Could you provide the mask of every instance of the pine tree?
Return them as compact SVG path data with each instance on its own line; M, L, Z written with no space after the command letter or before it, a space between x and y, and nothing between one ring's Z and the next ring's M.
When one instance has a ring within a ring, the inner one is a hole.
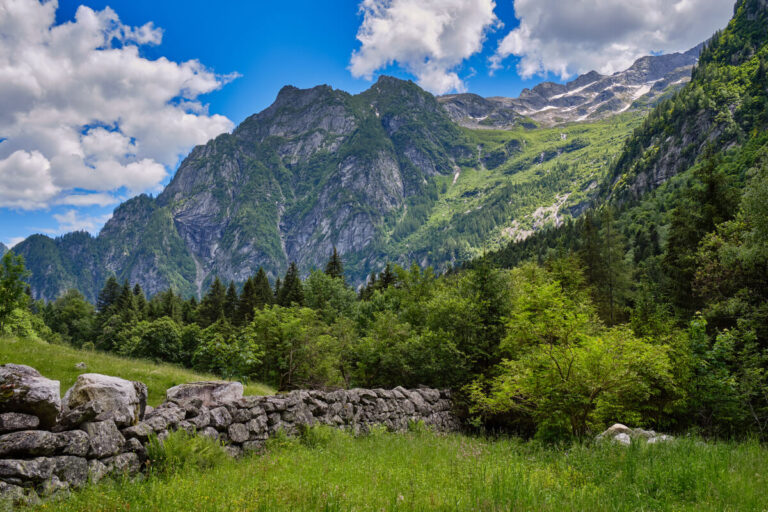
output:
M253 281L254 287L254 291L256 299L255 303L257 307L261 307L272 304L274 301L274 296L272 292L266 272L260 267Z
M279 304L279 298L281 294L282 287L282 283L280 278L278 276L275 282L275 286L273 296L273 304Z
M98 295L96 306L98 312L103 314L113 305L115 304L120 293L120 285L114 275L111 275L107 280L103 288Z
M334 245L333 250L331 257L327 263L325 269L325 273L330 276L335 278L339 278L344 280L344 275L343 264L342 260L337 251L336 247Z
M624 261L626 243L621 233L616 226L612 207L608 206L603 210L602 228L600 235L602 244L601 259L603 269L601 282L598 283L598 288L602 298L607 307L606 319L610 326L619 323L622 303L626 298L630 287L629 276L629 271Z
M385 269L379 274L379 278L378 289L385 289L392 285L394 285L396 281L396 277L393 272L390 263L387 263Z
M29 275L25 268L23 256L15 255L11 252L6 252L3 256L0 262L0 334L6 322L15 309L26 306L28 298L25 295L24 290L26 286L23 279Z
M116 306L117 312L124 316L132 314L135 315L136 311L136 300L129 282L125 279L116 302Z
M206 327L225 317L226 289L218 277L215 277L207 293L201 302L197 312L198 322L202 327Z
M292 304L303 305L304 298L303 289L296 263L292 261L284 278L283 284L278 298L277 303L282 306L287 307L291 306Z
M253 311L255 307L255 287L253 277L249 277L245 282L238 302L236 319L234 323L241 324L249 323L253 316Z
M142 320L146 318L148 309L148 305L145 294L139 283L136 283L133 288L133 292L135 299L136 309L140 319Z
M239 299L237 291L234 282L230 281L227 289L225 298L224 307L224 312L227 319L231 322L236 319L238 312Z

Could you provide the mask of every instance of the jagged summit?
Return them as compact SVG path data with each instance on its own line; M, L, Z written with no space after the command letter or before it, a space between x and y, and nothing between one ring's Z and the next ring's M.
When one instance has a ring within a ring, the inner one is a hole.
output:
M526 117L547 125L569 122L600 119L639 106L652 104L667 91L682 86L690 80L691 71L704 44L700 44L686 52L644 57L637 60L627 70L605 76L595 71L590 71L565 84L543 82L530 89L524 89L518 98L494 97L484 98L469 94L446 95L438 98L454 121L468 127L503 127L516 124Z

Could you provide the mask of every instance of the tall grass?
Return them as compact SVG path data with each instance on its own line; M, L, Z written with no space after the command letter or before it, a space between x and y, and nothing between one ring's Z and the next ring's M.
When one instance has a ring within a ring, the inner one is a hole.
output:
M0 338L0 364L10 363L23 364L33 367L46 377L61 381L61 389L62 393L73 384L80 373L94 372L144 382L148 388L148 402L152 405L156 405L163 401L167 389L181 383L208 380L219 380L216 376L197 373L174 365L158 363L152 361L121 357L97 351L80 350L67 345L51 344L35 339L4 338ZM269 395L274 393L273 388L257 383L246 385L245 393L252 395ZM80 362L85 362L88 368L80 371L74 365Z
M756 511L768 508L768 449L756 442L733 443L729 442L703 443L694 439L682 439L669 444L620 446L609 444L583 444L554 448L512 439L492 439L453 435L442 436L426 432L391 434L376 430L370 435L358 437L330 429L311 430L298 440L280 439L269 444L265 452L227 461L204 470L197 465L183 465L178 471L135 481L107 481L75 493L67 501L41 506L41 510L84 511L294 511L467 510L622 511L626 510L661 511L713 510Z

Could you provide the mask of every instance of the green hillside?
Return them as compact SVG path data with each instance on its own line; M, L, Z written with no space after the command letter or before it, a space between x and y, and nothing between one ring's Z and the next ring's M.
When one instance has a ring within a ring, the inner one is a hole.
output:
M210 380L220 380L216 376L194 372L171 364L157 363L147 360L120 357L102 352L77 349L69 345L51 344L35 339L6 338L0 338L0 362L29 365L48 378L60 381L62 393L71 387L80 373L99 373L144 382L148 388L148 403L153 406L163 402L167 388L183 383ZM246 384L245 394L254 395L274 395L274 389L257 383ZM74 367L79 362L85 362L88 369L80 370Z

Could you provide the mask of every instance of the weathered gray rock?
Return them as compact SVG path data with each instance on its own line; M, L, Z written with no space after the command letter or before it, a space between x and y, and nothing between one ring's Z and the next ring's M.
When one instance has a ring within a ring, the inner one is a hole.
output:
M118 454L122 449L125 443L125 439L111 419L106 421L85 423L82 427L84 431L88 434L90 441L88 456L90 458L103 458Z
M654 444L660 442L669 441L673 440L673 437L665 434L659 434L652 430L646 430L639 428L634 429L618 423L613 425L605 431L595 437L597 441L605 440L615 442L624 445L630 445L632 440L644 441L648 444Z
M108 474L108 468L104 463L97 459L93 459L88 461L88 477L91 482L97 483L104 477Z
M141 442L148 442L149 436L155 432L154 428L146 421L143 421L133 426L122 429L121 432L126 439L137 439Z
M87 368L87 364L84 362L79 362L74 365L75 369L80 370L86 370Z
M182 384L171 388L166 391L166 400L181 402L191 399L196 398L201 400L203 406L212 407L229 402L233 402L243 397L243 386L240 382L217 381L209 381L205 382L201 382Z
M4 434L10 432L22 430L33 430L38 428L40 424L40 420L37 416L29 414L10 412L0 414L0 434Z
M80 374L74 385L65 393L63 406L65 414L69 411L85 406L91 402L97 404L92 407L102 410L94 420L98 421L112 420L121 427L135 424L143 418L146 406L147 392L146 384L135 381L130 381L116 377L92 373Z
M208 437L215 440L219 439L220 434L219 433L215 428L211 427L205 427L201 432L200 434L206 437Z
M241 423L234 423L229 426L227 431L230 440L234 443L242 443L248 440L250 435L249 431L245 424Z
M79 430L73 430L56 434L56 441L57 443L56 454L83 457L87 456L90 446L90 439L86 433L86 432Z
M80 487L87 482L88 472L88 462L84 457L68 456L52 457L53 465L53 475L70 486L74 488Z
M95 401L91 401L71 409L64 409L59 416L57 424L52 430L59 432L75 428L84 423L96 420L101 414L105 412L103 403Z
M107 469L107 474L112 475L134 475L141 469L141 463L137 454L131 452L127 452L101 460Z
M3 500L7 500L13 503L15 503L21 500L25 495L24 489L21 486L9 484L0 480L0 504Z
M232 419L231 415L228 410L224 407L218 407L210 410L210 425L214 428L221 431L226 429L232 423Z
M56 435L47 431L31 430L33 431L20 431L7 434L0 436L0 457L32 457L48 455L52 455L58 446Z
M33 459L0 459L0 479L15 485L32 484L38 484L48 479L52 476L55 465L52 459L44 457L38 457Z
M51 380L44 377L35 369L25 365L5 364L0 367L0 413L22 413L34 415L39 418L41 427L46 428L53 426L61 409L60 386L59 381Z

